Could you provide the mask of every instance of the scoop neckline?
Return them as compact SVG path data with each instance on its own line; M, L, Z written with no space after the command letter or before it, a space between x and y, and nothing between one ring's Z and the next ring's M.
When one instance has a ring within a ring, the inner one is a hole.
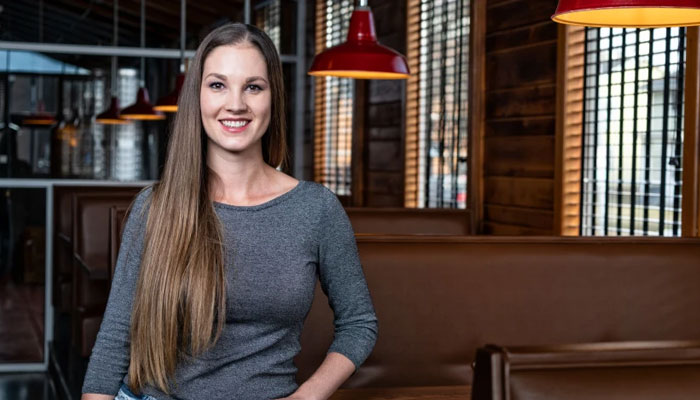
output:
M294 187L278 196L262 203L248 206L234 205L216 201L212 201L213 205L220 208L234 210L239 210L252 211L267 208L277 204L285 200L294 194L306 181L300 180Z

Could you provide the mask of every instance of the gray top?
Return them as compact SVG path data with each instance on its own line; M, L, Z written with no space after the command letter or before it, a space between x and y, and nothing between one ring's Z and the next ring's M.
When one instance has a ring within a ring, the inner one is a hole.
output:
M296 390L294 358L300 350L300 338L303 322L311 307L317 276L334 312L335 336L329 351L343 354L358 366L367 358L376 341L377 321L360 263L352 228L345 212L335 195L323 186L312 182L301 181L294 189L276 198L257 206L233 206L215 202L214 207L223 227L227 280L226 323L219 341L201 356L183 358L176 369L174 393L169 397L149 385L143 392L160 399L269 399L288 396ZM92 353L82 389L83 393L116 394L122 382L128 382L129 348L130 344L129 331L133 297L139 272L146 218L141 212L151 192L148 188L137 197L125 227L107 308Z

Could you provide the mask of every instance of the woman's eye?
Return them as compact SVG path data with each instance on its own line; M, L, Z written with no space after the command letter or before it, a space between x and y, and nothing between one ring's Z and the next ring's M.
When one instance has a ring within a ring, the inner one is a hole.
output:
M218 90L218 89L222 89L224 87L222 83L220 82L213 82L209 84L209 86L210 88Z
M246 86L246 90L256 92L261 91L262 89L259 85L251 84Z

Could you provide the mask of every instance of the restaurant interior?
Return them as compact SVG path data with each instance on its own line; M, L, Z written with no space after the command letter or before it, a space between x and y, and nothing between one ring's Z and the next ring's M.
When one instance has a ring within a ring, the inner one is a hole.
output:
M279 169L297 179L321 183L337 195L352 224L363 269L379 321L379 335L372 354L330 399L700 399L700 153L700 0L14 0L0 2L0 285L0 400L77 400L107 302L126 217L135 195L161 177L181 87L198 44L212 30L229 22L246 22L264 30L276 45L283 67L289 161ZM295 361L299 383L308 378L322 361L333 338L333 313L318 284Z

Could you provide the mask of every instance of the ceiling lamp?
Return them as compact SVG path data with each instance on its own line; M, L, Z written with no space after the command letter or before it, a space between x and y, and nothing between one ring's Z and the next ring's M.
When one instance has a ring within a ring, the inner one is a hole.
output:
M328 49L316 55L308 74L314 76L329 76L362 79L407 79L409 75L409 70L404 56L390 48L379 44L376 38L373 16L366 0L360 0L359 5L352 13L346 42Z
M22 123L23 126L48 126L52 125L57 122L54 114L44 113L41 114L37 113L33 114L27 116L23 118Z
M153 108L158 111L165 112L178 112L178 100L182 87L184 83L185 75L184 73L180 73L176 79L176 86L174 90L165 96L161 97Z
M126 119L121 118L119 106L119 100L117 96L117 86L118 82L117 73L117 59L114 55L111 60L111 77L110 90L112 94L109 108L96 116L96 122L102 124L117 125L129 123ZM115 0L113 6L113 44L116 48L118 45L118 0Z
M158 100L154 109L163 112L177 112L178 108L178 100L180 92L184 83L185 73L184 55L185 49L185 39L186 41L185 33L186 27L185 23L186 19L186 0L181 0L181 10L180 33L180 74L177 76L175 89L170 93L162 97Z
M104 124L119 125L128 123L129 121L122 118L120 112L119 104L119 100L117 96L112 96L111 99L109 108L96 116L96 122Z
M700 25L700 0L566 0L560 0L556 11L552 18L555 22L564 24L579 25L595 27L611 27L644 28L684 26Z
M47 126L55 124L57 121L55 115L44 111L44 106L43 101L40 100L38 103L38 108L37 112L25 116L22 120L22 126ZM43 88L38 90L43 91ZM40 87L42 86L40 80Z
M31 99L33 103L38 97L37 106L37 111L29 115L25 116L22 120L22 125L27 126L49 126L55 124L57 121L54 114L48 113L44 110L43 94L44 96L43 80L43 76L39 75L38 80L38 84L34 86L34 80L32 80L32 86ZM39 5L39 42L43 44L43 0L40 0Z
M139 120L161 120L165 119L165 115L154 109L150 102L148 92L145 86L145 62L144 57L141 57L140 80L140 87L137 94L136 102L130 106L121 111L121 117L126 119ZM145 0L141 0L141 48L145 48Z

